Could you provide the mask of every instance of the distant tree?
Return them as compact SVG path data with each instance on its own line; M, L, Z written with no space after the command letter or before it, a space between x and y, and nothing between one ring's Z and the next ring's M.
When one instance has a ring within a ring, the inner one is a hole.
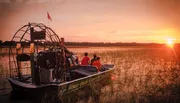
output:
M2 42L3 43L1 39L0 41L0 46L2 46Z
M3 41L3 46L11 46L9 45L14 46L16 45L16 42L14 41L5 41L4 43Z

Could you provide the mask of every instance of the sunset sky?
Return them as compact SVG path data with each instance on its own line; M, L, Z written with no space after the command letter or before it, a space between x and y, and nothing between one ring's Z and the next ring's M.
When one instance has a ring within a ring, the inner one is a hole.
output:
M175 42L180 42L180 0L0 0L0 33L0 39L4 41L6 40L10 40L16 31L21 27L29 22L43 23L51 27L60 37L65 37L66 41L85 42L128 42L149 43L153 42L158 43L166 43L167 39L171 39ZM48 11L52 19L48 25L47 13Z

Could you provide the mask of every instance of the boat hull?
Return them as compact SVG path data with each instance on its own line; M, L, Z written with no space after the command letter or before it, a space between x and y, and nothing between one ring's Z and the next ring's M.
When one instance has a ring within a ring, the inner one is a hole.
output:
M82 90L85 88L91 88L88 90L95 89L97 90L100 89L104 86L109 84L111 82L110 77L111 79L111 75L114 69L113 68L102 72L99 72L95 74L81 78L73 80L68 82L57 84L51 84L37 85L25 83L18 81L17 79L9 78L8 79L12 87L12 95L16 97L17 98L16 96L31 98L37 98L35 99L46 100L44 99L50 96L51 98L52 94L54 97L62 98L60 99L68 97L73 98L72 96L66 96L73 94L78 92L76 91Z

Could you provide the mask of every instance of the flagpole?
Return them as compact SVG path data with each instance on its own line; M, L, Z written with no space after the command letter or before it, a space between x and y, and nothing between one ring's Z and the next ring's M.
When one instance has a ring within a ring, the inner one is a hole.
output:
M49 21L47 18L47 25L49 28ZM46 17L48 18L48 11L46 11Z
M50 27L49 20L49 19L47 19L48 25L48 27ZM48 18L48 11L47 13L47 18Z
M48 27L50 27L49 18L48 20Z

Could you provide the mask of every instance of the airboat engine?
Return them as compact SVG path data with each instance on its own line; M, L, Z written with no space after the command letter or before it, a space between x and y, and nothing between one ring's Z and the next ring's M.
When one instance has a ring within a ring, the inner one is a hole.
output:
M41 52L39 52L37 56L37 63L40 68L49 69L47 70L51 69L54 69L56 65L56 58L55 60L56 56L55 52L45 51Z
M62 82L63 78L63 68L61 68L62 66L63 61L62 60L61 50L60 50L54 49L56 50L48 50L39 52L37 56L37 67L39 68L40 72L40 82L43 83L47 83L51 82L56 79L60 79Z
M55 56L55 53L54 52L50 52L44 51L39 53L38 52L37 59L37 66L38 66L40 73L39 71L40 75L40 81L41 83L45 83L52 82L53 80L53 71L55 67L55 58L54 60Z

